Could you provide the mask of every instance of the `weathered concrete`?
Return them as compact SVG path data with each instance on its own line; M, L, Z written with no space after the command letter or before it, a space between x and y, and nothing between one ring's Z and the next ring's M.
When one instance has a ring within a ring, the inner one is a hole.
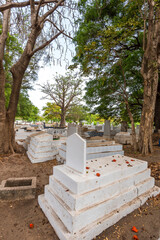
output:
M28 145L28 149L27 154L31 162L34 163L43 162L54 159L58 152L56 145L54 144L53 137L51 134L48 134L44 132L37 134L30 137L30 141Z
M120 155L113 156L107 157L86 161L86 174L81 174L66 165L57 166L53 168L53 174L49 179L49 185L45 186L45 191L44 195L39 196L38 200L41 207L54 229L60 239L69 240L79 240L86 239L91 240L103 231L137 208L144 204L147 199L160 193L160 188L154 186L154 178L150 177L150 171L147 167L147 162L132 158Z
M86 156L86 160L90 160L91 159L104 157L119 154L123 155L124 153L123 149L121 144L115 144L115 141L95 140L87 140ZM66 144L64 143L62 143L59 149L59 154L57 157L56 155L57 161L64 162L65 162L66 158ZM94 143L96 144L93 144Z
M0 186L0 200L8 201L11 200L18 200L27 199L31 199L35 198L36 192L36 177L26 177L22 178L10 178L6 180L3 180Z

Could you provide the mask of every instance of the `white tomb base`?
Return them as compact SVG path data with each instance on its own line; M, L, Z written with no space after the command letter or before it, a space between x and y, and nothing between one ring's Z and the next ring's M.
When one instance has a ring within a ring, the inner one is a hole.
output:
M132 158L120 155L117 155L86 161L86 174L81 174L65 165L60 165L53 168L53 174L49 179L49 185L45 186L45 191L44 195L40 195L38 199L40 206L54 229L60 240L82 240L80 239L91 240L103 231L117 222L122 218L136 209L145 203L147 199L160 193L160 188L154 186L154 178L150 177L150 169L147 168L147 162ZM97 173L101 175L98 178Z
M50 134L44 133L46 132L41 132L40 134L34 135L32 136L28 145L28 149L27 154L31 162L34 163L44 162L49 160L53 160L57 154L58 152L57 148L54 143L53 138L54 137Z
M115 141L99 141L98 139L96 143L96 140L91 140L89 141L87 141L86 155L86 159L88 160L92 159L105 157L114 155L118 154L123 155L124 153L123 148L124 147L120 144L115 143ZM57 161L64 163L66 160L66 144L64 143L62 143L59 149L59 153L56 157ZM97 142L97 146L96 145Z

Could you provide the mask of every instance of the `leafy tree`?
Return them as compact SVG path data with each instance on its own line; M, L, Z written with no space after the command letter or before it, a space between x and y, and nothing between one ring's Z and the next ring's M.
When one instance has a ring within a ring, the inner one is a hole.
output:
M46 106L41 109L44 111L43 115L45 119L45 120L49 121L49 120L58 122L60 121L60 117L61 111L59 106L58 106L54 103L47 102Z
M66 116L66 120L68 121L79 122L83 120L86 120L86 117L88 113L86 111L85 107L82 105L74 105L71 107L70 108Z
M39 120L39 109L33 105L29 98L29 97L26 91L24 91L20 93L19 101L18 104L17 108L16 117L21 117L21 119L22 119L30 121L35 121Z
M68 12L66 9L72 5L70 1L68 6L67 4L67 0L32 1L14 1L8 0L5 4L1 0L0 11L0 23L2 26L2 31L0 37L0 107L0 153L4 153L10 151L14 153L15 150L19 151L15 141L14 122L23 78L33 56L41 50L43 49L55 40L61 35L70 38L71 24L69 24L70 29L67 29L66 23L70 21L70 18L68 21ZM14 62L10 68L12 87L9 99L8 107L6 108L5 88L7 80L8 71L5 67L5 58L7 54L11 55L12 53L7 50L7 44L9 33L10 31L12 36L17 35L21 41L23 48L21 53L14 55ZM10 21L12 22L12 26L10 25ZM63 26L64 26L66 31L64 31Z
M61 116L60 127L64 127L65 125L65 119L67 112L72 105L78 103L79 100L80 102L80 96L82 91L81 86L82 80L77 78L77 76L76 75L72 75L69 73L67 73L66 76L58 75L57 74L54 78L55 83L51 84L48 82L42 85L40 85L42 93L46 94L44 98L49 98L49 100L53 100L55 105L56 104L59 108L60 107L61 112L60 115Z
M140 116L142 101L143 85L143 80L140 74L140 67L142 59L142 42L143 36L140 32L143 27L143 21L139 8L143 5L142 1L128 1L127 3L124 1L96 1L80 1L79 3L82 16L79 22L79 27L75 39L77 52L76 53L75 62L81 63L80 64L84 74L92 74L91 80L87 84L87 91L86 98L88 103L96 106L96 111L104 117L112 117L115 113L116 119L126 120L126 114L127 114L132 126L132 136L135 150L137 149L135 127L134 121Z

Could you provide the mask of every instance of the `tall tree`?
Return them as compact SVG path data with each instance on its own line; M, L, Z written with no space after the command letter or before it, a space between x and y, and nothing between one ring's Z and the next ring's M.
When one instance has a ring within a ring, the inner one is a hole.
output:
M46 84L40 85L42 93L46 94L44 98L48 98L49 100L53 100L56 105L60 107L61 111L60 116L61 116L60 127L64 127L65 125L65 119L67 112L72 105L79 102L80 100L79 96L80 97L82 92L82 88L81 83L82 85L82 79L78 79L76 75L72 75L68 73L66 76L58 75L54 78L55 83L51 84L48 81Z
M17 146L15 142L14 123L18 101L23 78L27 68L30 62L32 57L39 51L43 49L56 39L61 35L70 37L68 33L64 31L64 27L66 30L66 23L68 16L68 11L65 9L68 7L65 0L49 0L41 1L43 0L35 1L32 0L28 1L14 1L8 0L3 5L3 1L1 1L0 10L1 15L0 15L2 26L2 32L0 36L0 153L17 150ZM18 35L23 37L23 50L21 55L16 57L15 61L10 70L12 79L12 88L8 106L6 109L5 91L6 77L7 74L5 70L4 63L4 57L7 50L6 46L9 30L16 33L21 33ZM10 24L10 18L12 21L12 27L14 24L15 30L10 28ZM67 14L66 19L64 14ZM69 3L70 7L71 5L70 1ZM65 19L66 21L62 21Z
M135 106L141 107L139 103L142 100L136 98L141 91L139 91L142 87L142 78L139 73L142 56L142 34L139 32L142 31L143 23L139 9L143 3L141 0L135 2L131 1L117 1L111 0L106 2L97 0L91 2L86 0L79 3L82 16L79 22L79 28L75 37L76 47L77 52L76 53L75 61L79 62L84 73L85 74L92 74L91 78L97 80L95 81L91 80L88 86L94 84L93 93L94 104L97 105L98 99L100 103L97 109L104 112L107 108L105 105L109 104L108 108L112 108L107 114L109 117L109 112L115 112L116 107L115 105L121 106L120 110L125 108L132 126L132 134L134 149L137 149L134 118L140 111L135 109ZM94 94L94 91L99 94L98 95ZM119 112L121 111L117 111L116 116ZM120 117L122 117L122 110ZM98 89L94 86L98 86Z
M153 126L155 107L156 98L157 94L158 80L158 70L160 63L160 37L159 39L160 33L160 5L159 1L153 0L148 0L148 21L147 38L147 42L143 45L145 45L144 50L145 50L143 58L141 71L144 81L144 89L143 106L140 125L139 144L139 148L142 153L145 154L151 153L153 151L152 142L152 136Z

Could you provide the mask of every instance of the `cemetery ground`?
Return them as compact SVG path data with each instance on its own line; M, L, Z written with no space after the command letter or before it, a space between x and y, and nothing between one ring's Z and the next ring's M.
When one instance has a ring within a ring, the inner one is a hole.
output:
M0 181L14 177L16 178L21 177L37 177L37 189L36 198L32 200L25 200L6 202L0 202L0 240L59 240L52 227L43 213L38 204L37 197L44 192L44 186L49 182L49 175L52 175L53 171L53 166L57 165L56 159L42 163L32 164L28 158L25 152L21 154L11 155L0 155ZM125 240L133 239L133 235L137 235L139 240L158 240L160 237L160 195L156 197L149 199L146 204L141 207L122 219L116 224L106 230L94 239L118 240L116 239ZM138 153L135 154L131 146L124 146L125 155L133 157L147 161L152 172L152 176L156 179L156 185L160 186L160 148L158 145L159 135L154 135L154 151L152 155L145 156L145 157ZM134 225L138 229L138 233L135 233L131 230ZM34 227L30 229L29 226L30 223L34 224Z

